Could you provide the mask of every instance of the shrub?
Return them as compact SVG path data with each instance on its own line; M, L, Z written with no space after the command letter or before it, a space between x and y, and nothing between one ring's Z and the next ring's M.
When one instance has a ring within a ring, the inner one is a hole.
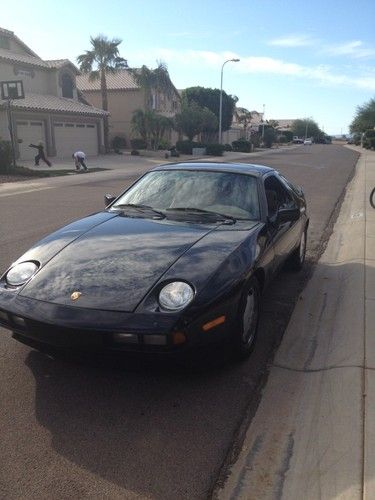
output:
M7 172L10 167L12 163L12 152L11 145L10 141L8 141L0 140L0 172Z
M192 154L192 149L195 148L204 147L206 146L201 143L187 140L183 140L181 141L177 141L176 145L176 149L181 153L184 154Z
M233 151L238 152L251 152L252 146L251 147L251 142L244 139L238 139L240 140L233 141L232 144Z
M158 146L158 150L169 150L171 146L170 142L168 140L164 139L160 139Z
M224 146L218 143L214 143L212 144L208 144L206 147L206 153L207 155L216 156L223 156Z
M224 151L233 151L232 145L230 144L225 144L224 147Z
M375 129L368 129L367 131L366 129L365 136L367 139L375 137Z
M140 154L138 150L134 149L131 151L131 155L139 155Z
M288 142L287 137L284 135L282 135L278 137L278 141L280 144L284 144Z
M117 152L121 149L125 149L126 147L126 141L125 137L119 136L115 136L112 140L112 148L113 148L115 152Z
M375 137L372 137L368 139L368 142L371 149L375 149Z
M141 138L134 138L136 139L131 139L130 143L133 150L142 149L146 149L147 147L146 141L145 141Z

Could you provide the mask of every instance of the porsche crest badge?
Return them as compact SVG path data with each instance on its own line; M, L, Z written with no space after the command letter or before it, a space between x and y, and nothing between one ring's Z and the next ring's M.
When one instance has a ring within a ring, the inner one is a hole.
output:
M74 291L71 295L70 297L72 301L75 301L79 299L79 298L82 294L82 293L78 291Z

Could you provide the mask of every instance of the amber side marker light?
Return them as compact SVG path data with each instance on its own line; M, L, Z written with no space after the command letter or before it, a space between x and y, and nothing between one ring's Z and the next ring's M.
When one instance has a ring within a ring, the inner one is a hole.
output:
M203 331L207 331L219 325L224 323L226 319L226 316L224 315L222 316L220 316L213 320L203 325L202 328Z
M172 341L174 345L178 345L183 344L186 342L186 337L184 333L182 332L174 332L172 335Z

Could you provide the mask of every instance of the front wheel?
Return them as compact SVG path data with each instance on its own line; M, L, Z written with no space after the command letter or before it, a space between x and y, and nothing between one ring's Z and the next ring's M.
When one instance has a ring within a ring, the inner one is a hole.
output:
M289 268L294 271L300 271L302 268L305 261L306 253L307 230L306 226L301 236L300 242L298 247L294 251L289 258L287 263Z
M235 357L239 359L244 359L250 355L254 347L257 333L260 311L260 289L258 281L254 276L247 283L242 294L239 305L237 324L232 340L232 346L234 350Z
M374 187L371 192L370 196L370 200L369 200L372 207L373 208L375 209L374 197L375 193L375 187Z

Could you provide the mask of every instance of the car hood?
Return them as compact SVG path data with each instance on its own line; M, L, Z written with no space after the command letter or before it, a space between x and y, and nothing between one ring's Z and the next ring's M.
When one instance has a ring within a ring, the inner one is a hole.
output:
M183 223L164 220L155 220L125 217L117 214L101 213L81 220L68 226L48 237L22 257L19 261L33 259L41 261L42 267L34 277L20 292L21 296L57 304L105 310L124 311L131 312L163 274L192 246L218 226ZM74 292L80 292L79 300L73 301L70 295Z

